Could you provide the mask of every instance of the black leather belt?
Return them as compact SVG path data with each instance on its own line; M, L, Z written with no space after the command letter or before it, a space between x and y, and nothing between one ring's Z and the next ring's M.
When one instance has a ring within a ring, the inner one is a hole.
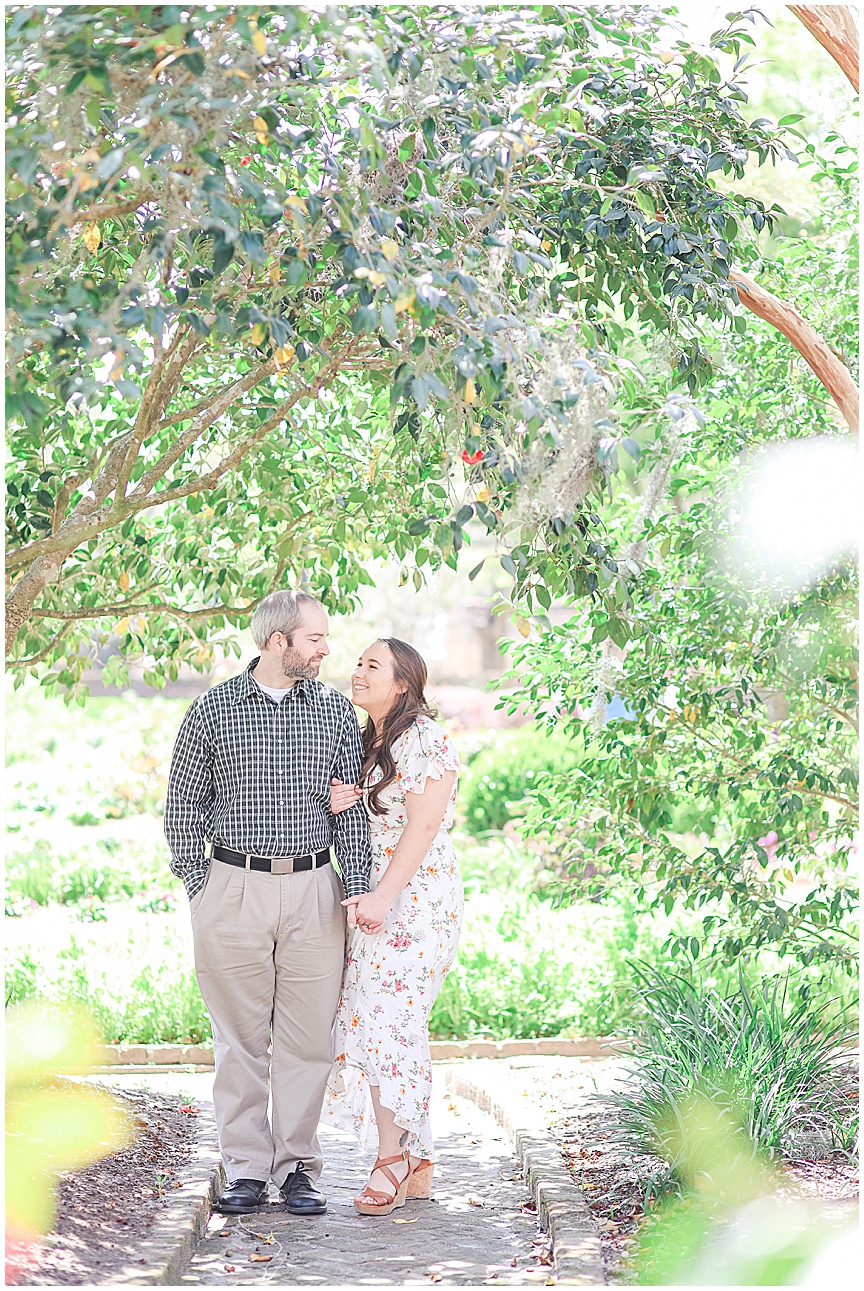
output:
M213 844L212 857L227 864L257 871L278 874L286 874L315 869L330 863L331 857L329 849L294 857L264 857L238 852L221 845Z

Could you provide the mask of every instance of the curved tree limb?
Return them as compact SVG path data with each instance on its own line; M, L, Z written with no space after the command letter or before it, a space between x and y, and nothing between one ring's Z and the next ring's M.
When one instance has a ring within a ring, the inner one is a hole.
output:
M788 5L789 10L794 14L814 37L830 54L847 77L857 93L859 89L859 46L858 31L852 8L848 6L833 5L827 6L810 6Z
M741 303L783 333L802 356L834 399L851 430L857 434L859 425L859 391L848 369L813 328L790 303L782 300L758 285L750 276L733 267L730 272L730 279L735 286Z

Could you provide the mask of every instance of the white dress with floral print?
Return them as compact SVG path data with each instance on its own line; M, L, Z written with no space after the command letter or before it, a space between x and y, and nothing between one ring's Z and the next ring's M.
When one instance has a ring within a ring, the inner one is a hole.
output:
M335 1062L325 1097L322 1120L355 1134L364 1145L374 1141L375 1125L369 1083L379 1085L381 1102L394 1113L397 1124L409 1133L406 1145L413 1156L433 1158L433 1145L428 1114L432 1077L427 1023L429 1014L445 977L455 959L463 911L462 882L450 836L456 795L455 782L441 827L414 877L395 898L380 934L370 936L357 929L350 931L342 991L334 1026ZM422 715L392 745L396 777L380 796L385 815L370 814L373 861L370 887L374 889L386 869L407 821L405 806L407 792L422 794L428 777L440 780L446 771L459 770L458 757L450 739L438 724ZM372 786L381 772L372 775Z

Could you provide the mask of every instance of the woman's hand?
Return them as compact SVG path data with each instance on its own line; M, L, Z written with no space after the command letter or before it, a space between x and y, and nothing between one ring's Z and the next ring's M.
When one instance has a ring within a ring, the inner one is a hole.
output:
M366 894L347 898L342 904L347 908L349 927L357 927L370 935L378 933L382 930L391 905L391 900L376 890Z
M331 790L331 814L336 815L354 806L362 796L362 791L358 785L347 785L335 778L330 780Z

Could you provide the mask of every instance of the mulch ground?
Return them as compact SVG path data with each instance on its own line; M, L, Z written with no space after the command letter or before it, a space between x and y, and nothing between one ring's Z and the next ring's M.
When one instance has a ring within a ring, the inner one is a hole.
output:
M569 1171L582 1192L600 1236L606 1280L610 1284L628 1284L634 1281L633 1260L639 1229L645 1217L643 1206L646 1182L651 1175L660 1178L664 1163L658 1158L635 1158L607 1139L608 1121L602 1113L587 1111L563 1117L553 1128ZM826 1215L851 1216L858 1196L858 1167L842 1154L836 1154L823 1160L786 1162L780 1166L782 1181L778 1194L817 1199L825 1206Z
M194 1115L180 1111L182 1100L148 1091L112 1091L129 1109L139 1136L130 1148L105 1158L81 1171L62 1175L59 1186L57 1223L22 1279L26 1285L83 1285L111 1283L112 1275L131 1263L143 1263L137 1253L141 1240L147 1237L155 1218L165 1206L176 1176L191 1156L194 1140Z

